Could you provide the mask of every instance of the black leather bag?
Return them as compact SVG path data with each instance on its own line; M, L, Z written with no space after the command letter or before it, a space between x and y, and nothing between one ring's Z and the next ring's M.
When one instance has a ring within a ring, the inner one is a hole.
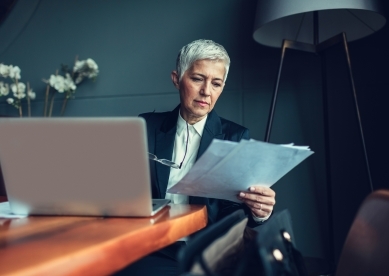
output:
M232 275L236 267L236 264L245 249L245 238L247 241L247 234L250 230L246 227L248 219L242 210L238 210L225 218L205 229L188 242L187 246L180 251L178 255L179 264L181 275L206 275L210 276L223 275ZM251 243L255 241L255 237L251 237ZM256 234L253 230L252 234Z
M307 275L302 256L292 243L293 232L292 230L290 214L288 210L274 213L271 218L258 228L254 230L247 227L247 218L243 211L239 210L213 225L205 229L194 238L188 242L188 245L179 252L178 257L181 275L231 276L255 275L262 276L305 276Z
M282 211L274 213L269 220L260 227L259 227L256 241L256 245L263 269L263 275L270 276L274 275L281 276L306 276L307 272L302 255L296 248L293 242L293 232L291 218L289 211L286 209Z

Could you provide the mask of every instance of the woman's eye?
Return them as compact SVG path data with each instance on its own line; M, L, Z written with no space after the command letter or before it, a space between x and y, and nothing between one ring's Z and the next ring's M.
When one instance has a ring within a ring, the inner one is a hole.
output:
M193 81L198 82L203 80L199 78L192 78Z
M220 87L222 85L219 83L214 83L212 84L216 87Z

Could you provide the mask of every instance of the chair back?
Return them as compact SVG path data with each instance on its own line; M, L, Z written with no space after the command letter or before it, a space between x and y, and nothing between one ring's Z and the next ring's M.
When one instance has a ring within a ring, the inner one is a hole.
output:
M370 194L363 202L358 212L350 229L341 253L336 273L337 276L356 275L363 275L380 276L389 275L389 190L379 190Z

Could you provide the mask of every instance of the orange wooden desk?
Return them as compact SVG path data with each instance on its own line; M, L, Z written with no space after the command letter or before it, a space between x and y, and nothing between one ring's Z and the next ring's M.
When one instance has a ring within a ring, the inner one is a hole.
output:
M207 222L206 206L190 205L170 205L152 218L112 218L90 217L29 217L18 219L0 219L0 275L106 275L114 272L150 253L174 242L178 239L188 235L204 227Z

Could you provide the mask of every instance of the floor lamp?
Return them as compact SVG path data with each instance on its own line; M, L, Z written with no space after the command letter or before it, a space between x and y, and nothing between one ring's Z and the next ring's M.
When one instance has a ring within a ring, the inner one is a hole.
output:
M373 187L358 104L348 47L349 42L365 37L377 31L385 25L386 20L383 14L383 0L264 0L258 0L253 35L254 40L263 45L272 47L281 48L281 58L270 108L264 141L269 142L278 93L280 80L286 49L293 49L321 55L327 48L340 43L343 47L347 63L349 76L358 123L362 144L365 163L371 191L374 191ZM327 186L329 207L331 209L331 184ZM330 216L330 224L333 221ZM323 94L327 93L324 88ZM325 116L328 111L324 110Z

